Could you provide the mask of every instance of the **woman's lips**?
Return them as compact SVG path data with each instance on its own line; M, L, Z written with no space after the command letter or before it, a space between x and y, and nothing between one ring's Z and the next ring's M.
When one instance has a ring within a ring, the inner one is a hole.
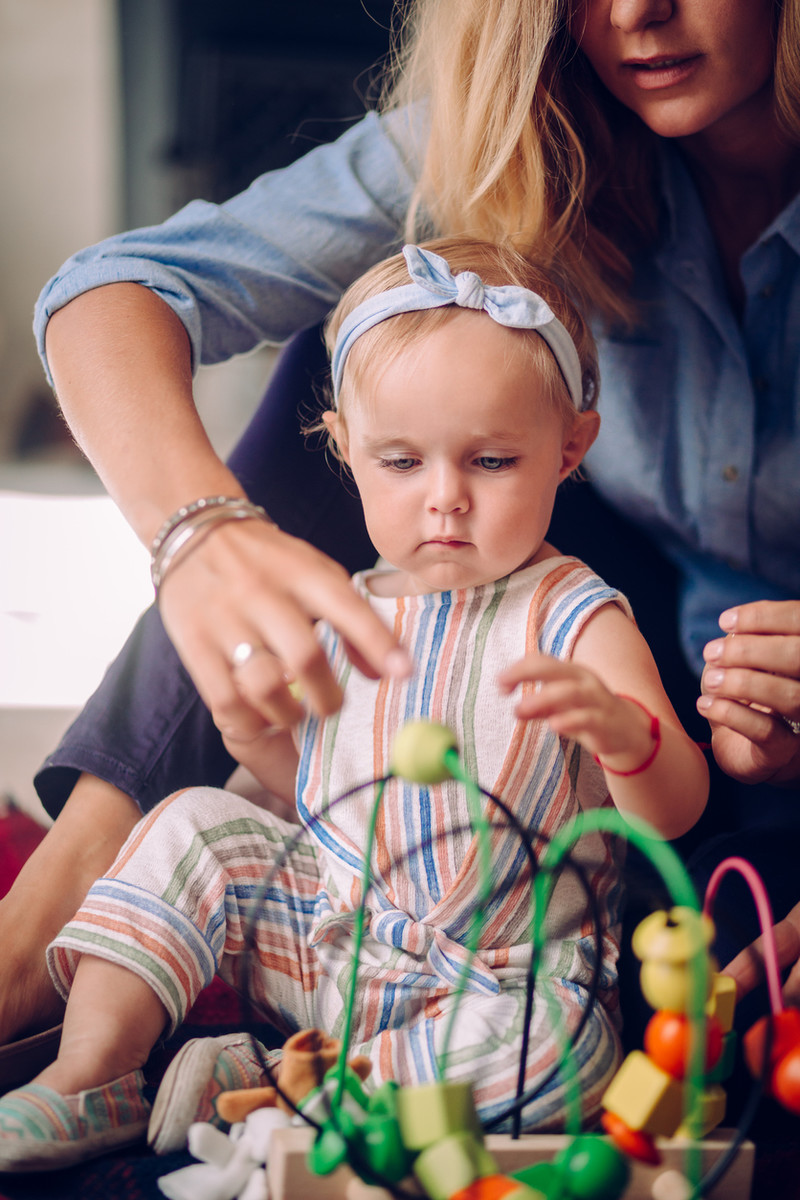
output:
M622 65L624 71L634 79L638 87L644 90L655 90L668 87L672 87L685 82L694 74L701 60L701 54L681 56L663 56L640 60L632 59L626 60Z

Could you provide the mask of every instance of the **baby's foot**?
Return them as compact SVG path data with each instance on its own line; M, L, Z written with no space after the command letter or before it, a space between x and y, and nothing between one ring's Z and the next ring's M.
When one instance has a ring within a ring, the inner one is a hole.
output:
M52 1088L36 1082L9 1093L0 1099L0 1171L21 1172L52 1170L72 1165L142 1139L146 1131L150 1114L150 1105L144 1097L144 1075L137 1070L107 1084L71 1095L63 1095Z

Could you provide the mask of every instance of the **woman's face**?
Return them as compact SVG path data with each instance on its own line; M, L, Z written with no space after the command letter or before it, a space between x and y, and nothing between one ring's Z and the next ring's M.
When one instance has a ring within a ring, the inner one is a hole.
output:
M664 137L679 138L709 132L719 125L731 134L741 121L761 120L770 95L774 64L773 29L775 9L774 0L577 0L570 30L607 89L656 133Z

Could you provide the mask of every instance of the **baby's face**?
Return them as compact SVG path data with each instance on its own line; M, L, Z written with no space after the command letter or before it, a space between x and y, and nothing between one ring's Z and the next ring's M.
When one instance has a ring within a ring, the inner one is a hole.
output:
M370 535L379 553L399 570L398 595L476 586L497 579L535 561L541 552L559 482L578 464L586 444L576 445L573 430L565 430L563 418L541 394L531 360L515 334L481 313L460 310L451 320L395 356L386 367L376 372L376 383L367 396L366 371L359 398L346 401L346 436L339 438L358 487Z

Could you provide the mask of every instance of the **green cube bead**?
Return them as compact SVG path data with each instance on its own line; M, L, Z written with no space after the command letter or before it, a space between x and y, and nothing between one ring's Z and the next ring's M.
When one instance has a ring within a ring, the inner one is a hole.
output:
M482 1138L482 1131L475 1110L471 1084L464 1082L440 1082L403 1088L397 1094L397 1112L404 1143L411 1150L418 1151L455 1133L468 1132Z
M486 1149L481 1140L472 1133L465 1131L453 1134L429 1146L420 1153L414 1162L414 1173L430 1200L447 1200L450 1196L473 1183L478 1178L499 1173L497 1162Z

